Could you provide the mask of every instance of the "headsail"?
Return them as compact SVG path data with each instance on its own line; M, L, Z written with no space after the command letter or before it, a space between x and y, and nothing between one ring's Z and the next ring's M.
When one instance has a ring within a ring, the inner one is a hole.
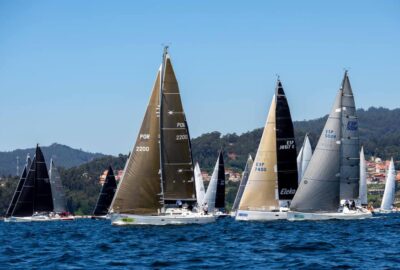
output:
M292 200L298 186L298 178L296 156L296 145L294 135L294 130L289 107L283 87L280 80L278 80L276 90L276 118L275 122L276 128L276 144L277 166L277 171L278 193L279 200Z
M298 179L299 184L307 168L312 156L312 150L308 135L307 133L305 136L305 138L302 147L299 153L297 158L298 178Z
M8 217L10 217L11 216L13 212L19 196L20 194L25 181L26 179L28 169L29 170L31 163L31 161L29 157L27 157L27 163L24 168L23 173L22 173L19 181L13 196L8 209L5 216Z
M207 203L208 207L208 211L212 213L215 209L216 205L216 201L218 185L218 181L220 173L220 156L219 156L215 165L211 179L207 188L206 195L205 193L204 203Z
M341 109L342 89L340 89L336 97L334 104L311 159L303 178L290 206L291 210L308 212L327 211L337 211L340 201L339 197L340 185L340 159L341 125Z
M383 196L381 205L381 209L386 210L391 210L394 203L395 197L396 185L395 180L396 182L396 174L394 166L393 157L390 162L389 168L388 168L386 180L384 194Z
M225 208L225 171L223 155L222 149L219 153L218 162L218 177L216 193L215 204L215 208L217 208L221 209Z
M267 119L261 139L254 161L252 168L250 172L249 178L239 205L239 210L268 210L278 208L279 206L276 196L277 180L277 169L276 140L275 123L276 99L274 94Z
M112 211L121 213L142 214L156 214L161 207L160 196L156 195L161 193L160 178L159 124L160 79L161 75L161 67L158 72L149 103L134 147L126 163L123 175L117 190L111 206Z
M340 173L340 199L350 199L354 200L359 198L359 185L360 177L359 164L360 166L359 157L359 147L358 120L356 113L355 102L348 75L346 70L342 84L342 99L341 122L342 126L341 131L341 150Z
M194 171L195 180L196 190L197 203L200 207L202 205L204 200L205 194L205 190L203 178L201 172L200 167L198 163L196 163Z
M249 174L251 170L253 164L253 160L251 156L252 155L249 155L245 167L243 171L242 176L238 190L236 195L235 200L232 207L232 211L236 211L237 210L244 191L246 185L249 177Z
M107 215L108 212L115 193L117 186L116 180L111 166L109 166L105 180L98 197L96 205L94 210L93 213L94 216L100 216Z
M162 166L161 170L163 182L163 189L164 201L175 204L176 200L187 201L195 201L194 169L193 164L189 132L185 115L183 108L179 89L169 54L165 49L163 60L163 70L161 88L161 116L160 120L161 156L161 162Z
M57 168L56 167L53 160L51 160L50 163L49 177L50 177L51 188L53 200L54 208L53 212L60 213L67 212L66 200L64 190L62 184L61 178Z
M359 189L360 187L359 193L359 197L361 205L368 205L367 192L367 185L366 168L366 164L363 147L362 146L360 153L360 184Z

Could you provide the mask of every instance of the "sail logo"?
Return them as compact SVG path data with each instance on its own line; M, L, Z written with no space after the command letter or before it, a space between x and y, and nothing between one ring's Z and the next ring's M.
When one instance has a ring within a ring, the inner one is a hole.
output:
M328 129L329 130L325 130L325 138L330 139L336 139L336 134L334 130Z
M347 130L354 131L356 131L358 128L358 122L356 121L349 121L347 124Z
M139 137L141 139L146 140L150 139L150 134L140 134Z
M294 140L288 140L285 145L281 145L279 146L279 150L286 150L295 149L295 144Z
M255 165L255 171L262 172L266 172L267 170L266 166L265 168L265 163L263 162L256 162Z
M296 189L290 188L291 189L283 188L282 190L281 188L280 195L294 195L296 193Z

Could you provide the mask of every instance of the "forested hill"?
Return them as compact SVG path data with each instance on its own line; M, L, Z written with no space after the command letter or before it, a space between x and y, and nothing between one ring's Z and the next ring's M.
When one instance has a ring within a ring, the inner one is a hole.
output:
M55 143L49 146L40 146L46 159L47 164L50 158L54 158L56 165L62 167L69 168L83 164L93 160L93 159L98 158L105 155L98 153L91 153L76 149L71 148L71 147ZM19 157L20 171L22 171L28 152L32 159L35 152L35 148L31 148L27 149L18 149L13 151L7 152L0 152L0 176L11 175L16 175L16 170L17 162L16 158Z
M390 109L370 107L368 110L360 109L357 112L359 119L360 141L365 148L366 155L376 155L387 159L393 156L396 160L400 160L400 109L388 110ZM210 171L215 164L218 150L223 147L228 167L239 170L243 168L249 153L254 156L262 134L262 129L261 128L238 135L234 133L230 134L222 135L218 132L208 133L192 140L193 157L195 161L199 161L202 168ZM299 150L302 144L305 133L309 134L312 145L314 149L327 118L327 116L313 120L301 121L295 121L294 124L297 149Z

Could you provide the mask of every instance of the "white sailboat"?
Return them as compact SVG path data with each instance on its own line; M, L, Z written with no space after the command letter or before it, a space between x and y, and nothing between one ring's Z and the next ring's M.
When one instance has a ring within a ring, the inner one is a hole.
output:
M298 185L297 167L296 158L296 146L294 136L293 125L288 104L281 82L278 80L274 96L272 101L263 133L246 186L235 217L236 220L248 221L253 220L269 220L286 219L289 204L295 193Z
M362 148L361 146L360 157L360 177L359 196L358 205L362 207L366 207L368 206L368 202L367 193L368 193L367 188L367 180L366 163L363 146Z
M225 203L225 173L223 156L222 151L220 151L214 168L213 173L205 194L204 199L202 206L204 207L205 204L207 204L208 212L218 217L227 215L224 213Z
M364 208L350 207L348 202L345 206L340 204L341 200L345 201L358 199L359 191L359 149L358 122L353 94L347 72L346 71L339 91L332 109L319 140L313 155L290 207L291 211L287 213L288 220L315 220L338 219L361 219L371 217L371 213Z
M179 88L168 52L166 47L163 54L162 64L158 72L149 103L134 148L125 166L124 173L111 205L110 216L113 225L157 225L180 224L198 224L214 222L215 216L194 211L194 206L197 201L196 196L193 164L189 132L180 96Z
M376 210L376 212L381 213L390 213L397 212L396 208L394 206L396 187L396 173L394 165L393 159L392 157L387 173L385 187L380 209Z
M303 144L301 148L297 157L298 178L298 182L299 184L307 168L312 156L312 149L308 134L306 134L304 140Z

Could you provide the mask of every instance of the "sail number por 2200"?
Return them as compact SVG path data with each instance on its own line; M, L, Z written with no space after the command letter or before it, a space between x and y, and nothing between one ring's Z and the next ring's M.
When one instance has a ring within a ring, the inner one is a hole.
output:
M150 147L146 146L137 146L136 149L137 152L148 152L150 149Z

